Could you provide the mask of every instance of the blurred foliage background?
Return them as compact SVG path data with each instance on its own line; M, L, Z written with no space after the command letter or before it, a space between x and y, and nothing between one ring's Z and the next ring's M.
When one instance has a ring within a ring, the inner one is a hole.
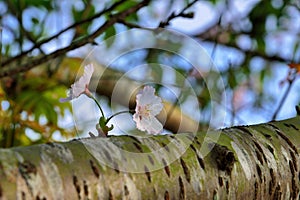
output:
M1 45L0 90L0 147L7 147L32 144L72 138L76 136L75 126L72 120L71 103L59 103L59 97L65 97L67 89L73 82L83 60L96 45L106 40L106 46L113 46L116 41L106 39L118 33L134 28L166 28L186 34L201 44L211 56L221 75L225 88L221 96L226 96L227 102L221 98L219 112L226 113L225 126L255 123L295 116L294 106L299 104L299 86L297 79L299 67L288 67L289 63L299 63L300 5L299 0L272 0L268 1L216 0L209 1L173 0L135 0L76 0L72 1L64 0L0 0ZM200 128L208 125L211 111L210 96L201 75L188 64L183 62L174 55L149 48L140 54L128 55L127 59L114 67L115 73L126 73L131 67L141 63L159 63L171 66L181 75L188 78L196 91L203 116L200 122ZM162 79L165 72L156 67L156 78ZM109 100L109 92L100 89L96 91L99 96L105 95ZM179 88L182 80L178 78L173 82ZM170 97L169 101L176 106L178 102ZM163 88L158 88L159 93L163 93Z

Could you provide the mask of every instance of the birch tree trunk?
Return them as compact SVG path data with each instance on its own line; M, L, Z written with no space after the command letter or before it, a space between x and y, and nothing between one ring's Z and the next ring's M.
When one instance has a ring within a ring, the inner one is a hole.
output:
M0 199L132 199L299 199L299 178L300 116L286 120L250 126L240 126L207 133L201 132L196 134L188 133L143 138L130 136L113 136L106 138L90 138L61 143L52 143L0 150Z

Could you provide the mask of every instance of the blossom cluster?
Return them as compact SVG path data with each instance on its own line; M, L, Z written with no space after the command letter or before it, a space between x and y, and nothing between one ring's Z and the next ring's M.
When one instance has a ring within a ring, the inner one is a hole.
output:
M138 129L142 131L146 131L149 134L158 134L162 132L163 126L156 117L160 113L163 108L162 99L155 95L155 89L151 86L145 86L136 96L136 106L135 111L133 115L133 119L135 122ZM68 90L68 94L67 98L61 98L60 101L63 102L70 101L74 99L79 97L80 95L84 94L95 101L100 110L102 115L99 120L99 124L96 126L100 136L106 136L108 132L113 129L113 126L108 127L107 123L112 117L105 118L104 114L100 105L89 90L89 84L93 74L94 68L92 64L90 64L85 66L83 75L79 79L79 80L72 84L70 89Z

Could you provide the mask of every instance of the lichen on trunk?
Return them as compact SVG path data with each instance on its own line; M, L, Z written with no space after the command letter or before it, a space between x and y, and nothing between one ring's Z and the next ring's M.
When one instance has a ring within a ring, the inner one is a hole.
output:
M299 199L299 174L300 116L286 120L250 126L239 126L211 132L207 134L204 132L154 136L144 138L131 136L113 136L106 138L90 138L78 139L63 143L52 143L0 150L0 199L7 199L146 199Z

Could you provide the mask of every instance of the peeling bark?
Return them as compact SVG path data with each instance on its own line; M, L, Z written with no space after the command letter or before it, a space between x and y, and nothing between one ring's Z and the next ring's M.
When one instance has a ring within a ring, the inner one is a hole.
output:
M156 199L299 199L300 177L299 167L300 127L300 116L287 120L250 126L242 126L223 129L216 144L210 136L202 132L196 134L188 133L144 138L129 136L112 136L108 138L92 138L76 140L64 143L52 143L0 150L0 199Z

